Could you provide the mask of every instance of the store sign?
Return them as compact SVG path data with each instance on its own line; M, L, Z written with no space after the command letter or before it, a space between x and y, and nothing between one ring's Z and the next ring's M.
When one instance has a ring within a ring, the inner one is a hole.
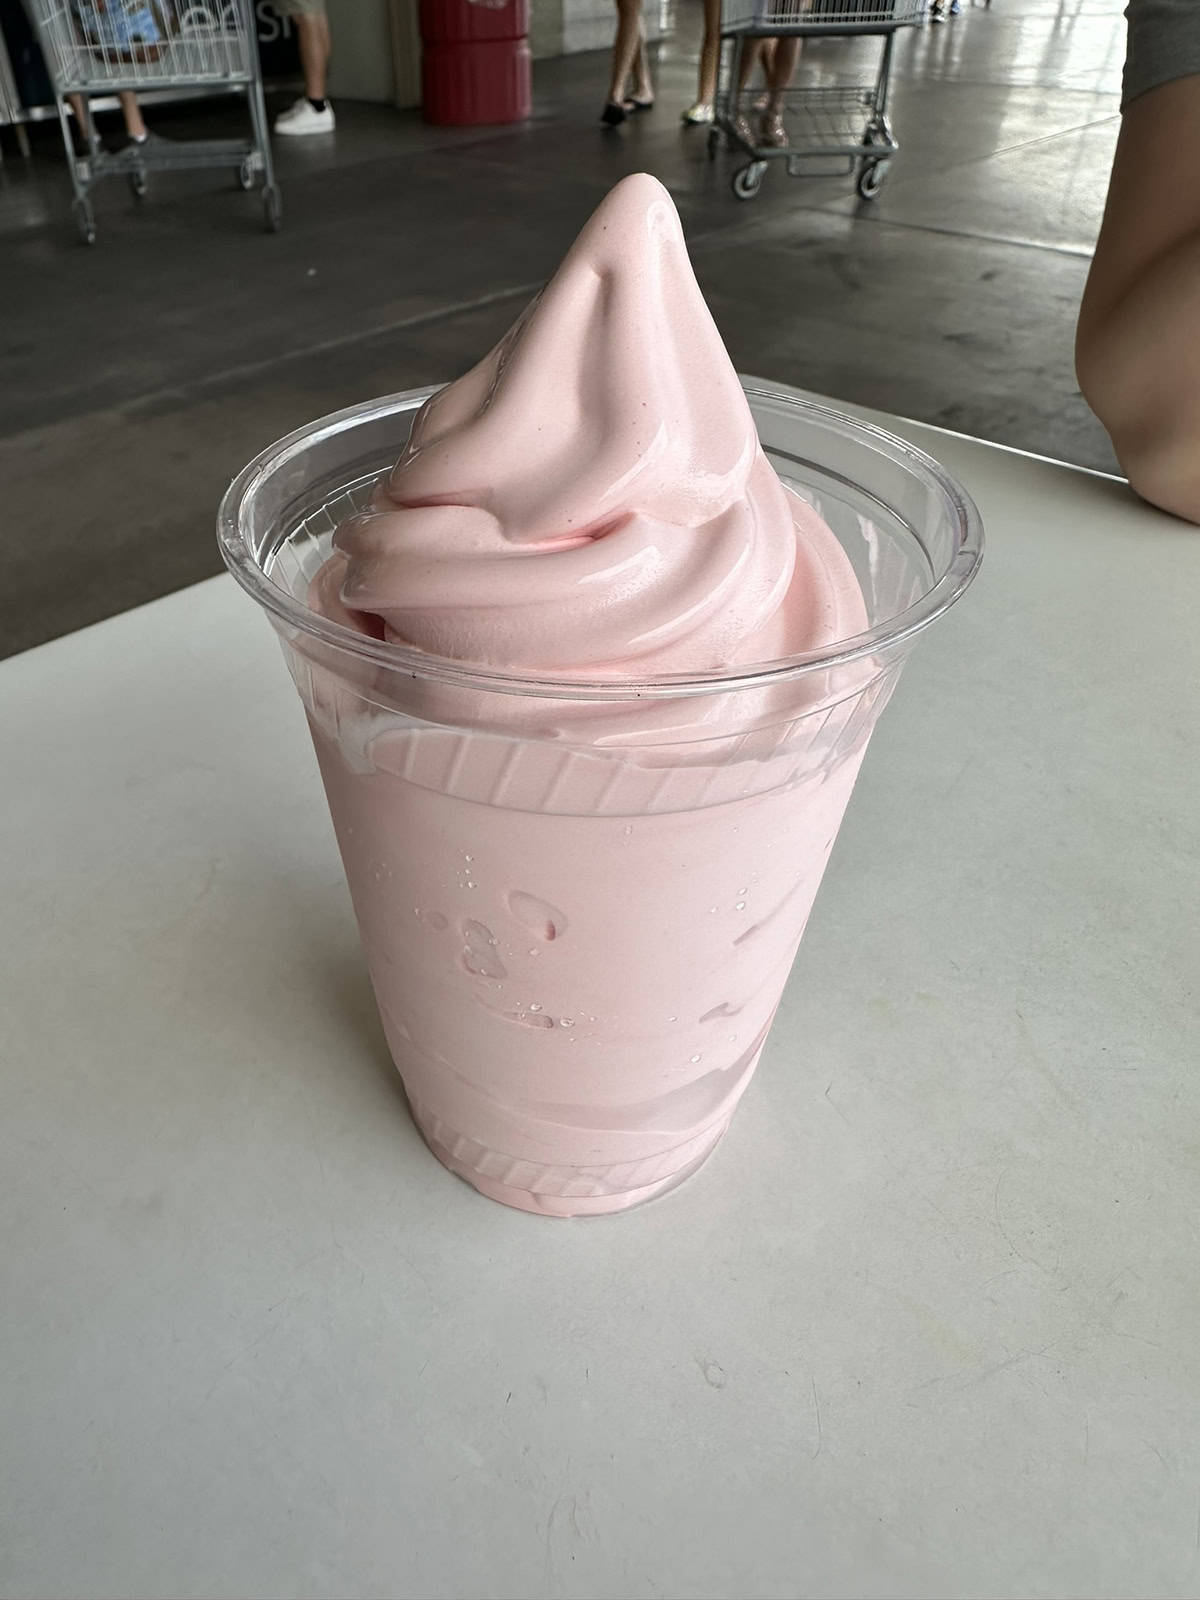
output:
M257 0L254 7L257 36L263 75L266 79L295 77L300 73L296 30L292 19L277 12L268 0Z

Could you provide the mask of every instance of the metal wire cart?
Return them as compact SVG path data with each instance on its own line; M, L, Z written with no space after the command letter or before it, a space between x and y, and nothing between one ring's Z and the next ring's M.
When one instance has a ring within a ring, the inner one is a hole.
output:
M235 171L242 189L249 190L260 180L266 225L277 232L282 220L281 196L273 173L262 84L250 0L26 0L51 78L74 192L73 213L81 239L91 245L97 236L90 190L100 179L123 176L138 199L145 194L150 173L185 168L227 167ZM250 139L168 141L151 136L143 145L132 142L114 154L101 147L87 103L90 96L164 89L244 93L252 129ZM81 98L87 155L75 156L67 112L68 96Z
M854 173L858 195L868 201L878 194L899 147L887 111L893 49L897 30L921 22L926 0L726 0L722 18L721 76L714 125L709 135L709 153L714 156L722 140L749 158L732 176L735 196L746 201L756 196L770 161L784 161L789 177L812 175L815 164L838 163L836 170ZM777 89L761 99L745 85L760 41L837 36L878 36L883 44L877 73L867 82L807 85ZM763 107L768 113L756 127Z

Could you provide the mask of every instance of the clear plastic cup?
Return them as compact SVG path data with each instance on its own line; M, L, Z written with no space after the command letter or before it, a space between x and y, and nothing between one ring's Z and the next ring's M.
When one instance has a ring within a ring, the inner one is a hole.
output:
M981 561L982 529L971 499L931 458L898 438L805 399L748 379L744 385L764 448L782 479L815 505L850 557L866 600L869 630L827 648L723 675L683 675L615 683L482 670L357 634L310 610L306 598L341 519L364 506L377 479L394 464L428 389L387 397L325 417L263 451L230 486L218 517L222 554L234 576L271 617L308 716L386 1035L417 1123L435 1156L489 1197L556 1217L619 1211L671 1189L697 1168L717 1145L758 1061L869 739L916 636L961 595Z

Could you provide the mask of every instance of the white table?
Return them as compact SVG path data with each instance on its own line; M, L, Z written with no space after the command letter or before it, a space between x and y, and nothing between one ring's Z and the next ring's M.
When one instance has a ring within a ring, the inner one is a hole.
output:
M303 720L269 629L228 579L214 580L0 666L4 838L0 1126L0 1589L6 1596L406 1596L1195 1595L1200 1589L1200 1103L1197 948L1200 533L1135 504L1119 483L907 425L964 480L984 511L991 547L976 589L923 641L875 738L763 1066L719 1155L678 1194L619 1219L562 1224L498 1208L441 1170L412 1131L378 1029Z

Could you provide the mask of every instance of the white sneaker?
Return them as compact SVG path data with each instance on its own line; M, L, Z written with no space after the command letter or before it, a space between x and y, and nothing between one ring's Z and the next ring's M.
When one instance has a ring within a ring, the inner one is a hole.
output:
M682 121L689 125L700 125L711 124L714 119L714 109L712 104L708 102L698 101L682 113Z
M322 112L315 110L308 99L302 96L297 99L289 109L279 115L274 122L273 131L278 135L295 136L333 133L335 126L335 120L331 105L327 102Z

